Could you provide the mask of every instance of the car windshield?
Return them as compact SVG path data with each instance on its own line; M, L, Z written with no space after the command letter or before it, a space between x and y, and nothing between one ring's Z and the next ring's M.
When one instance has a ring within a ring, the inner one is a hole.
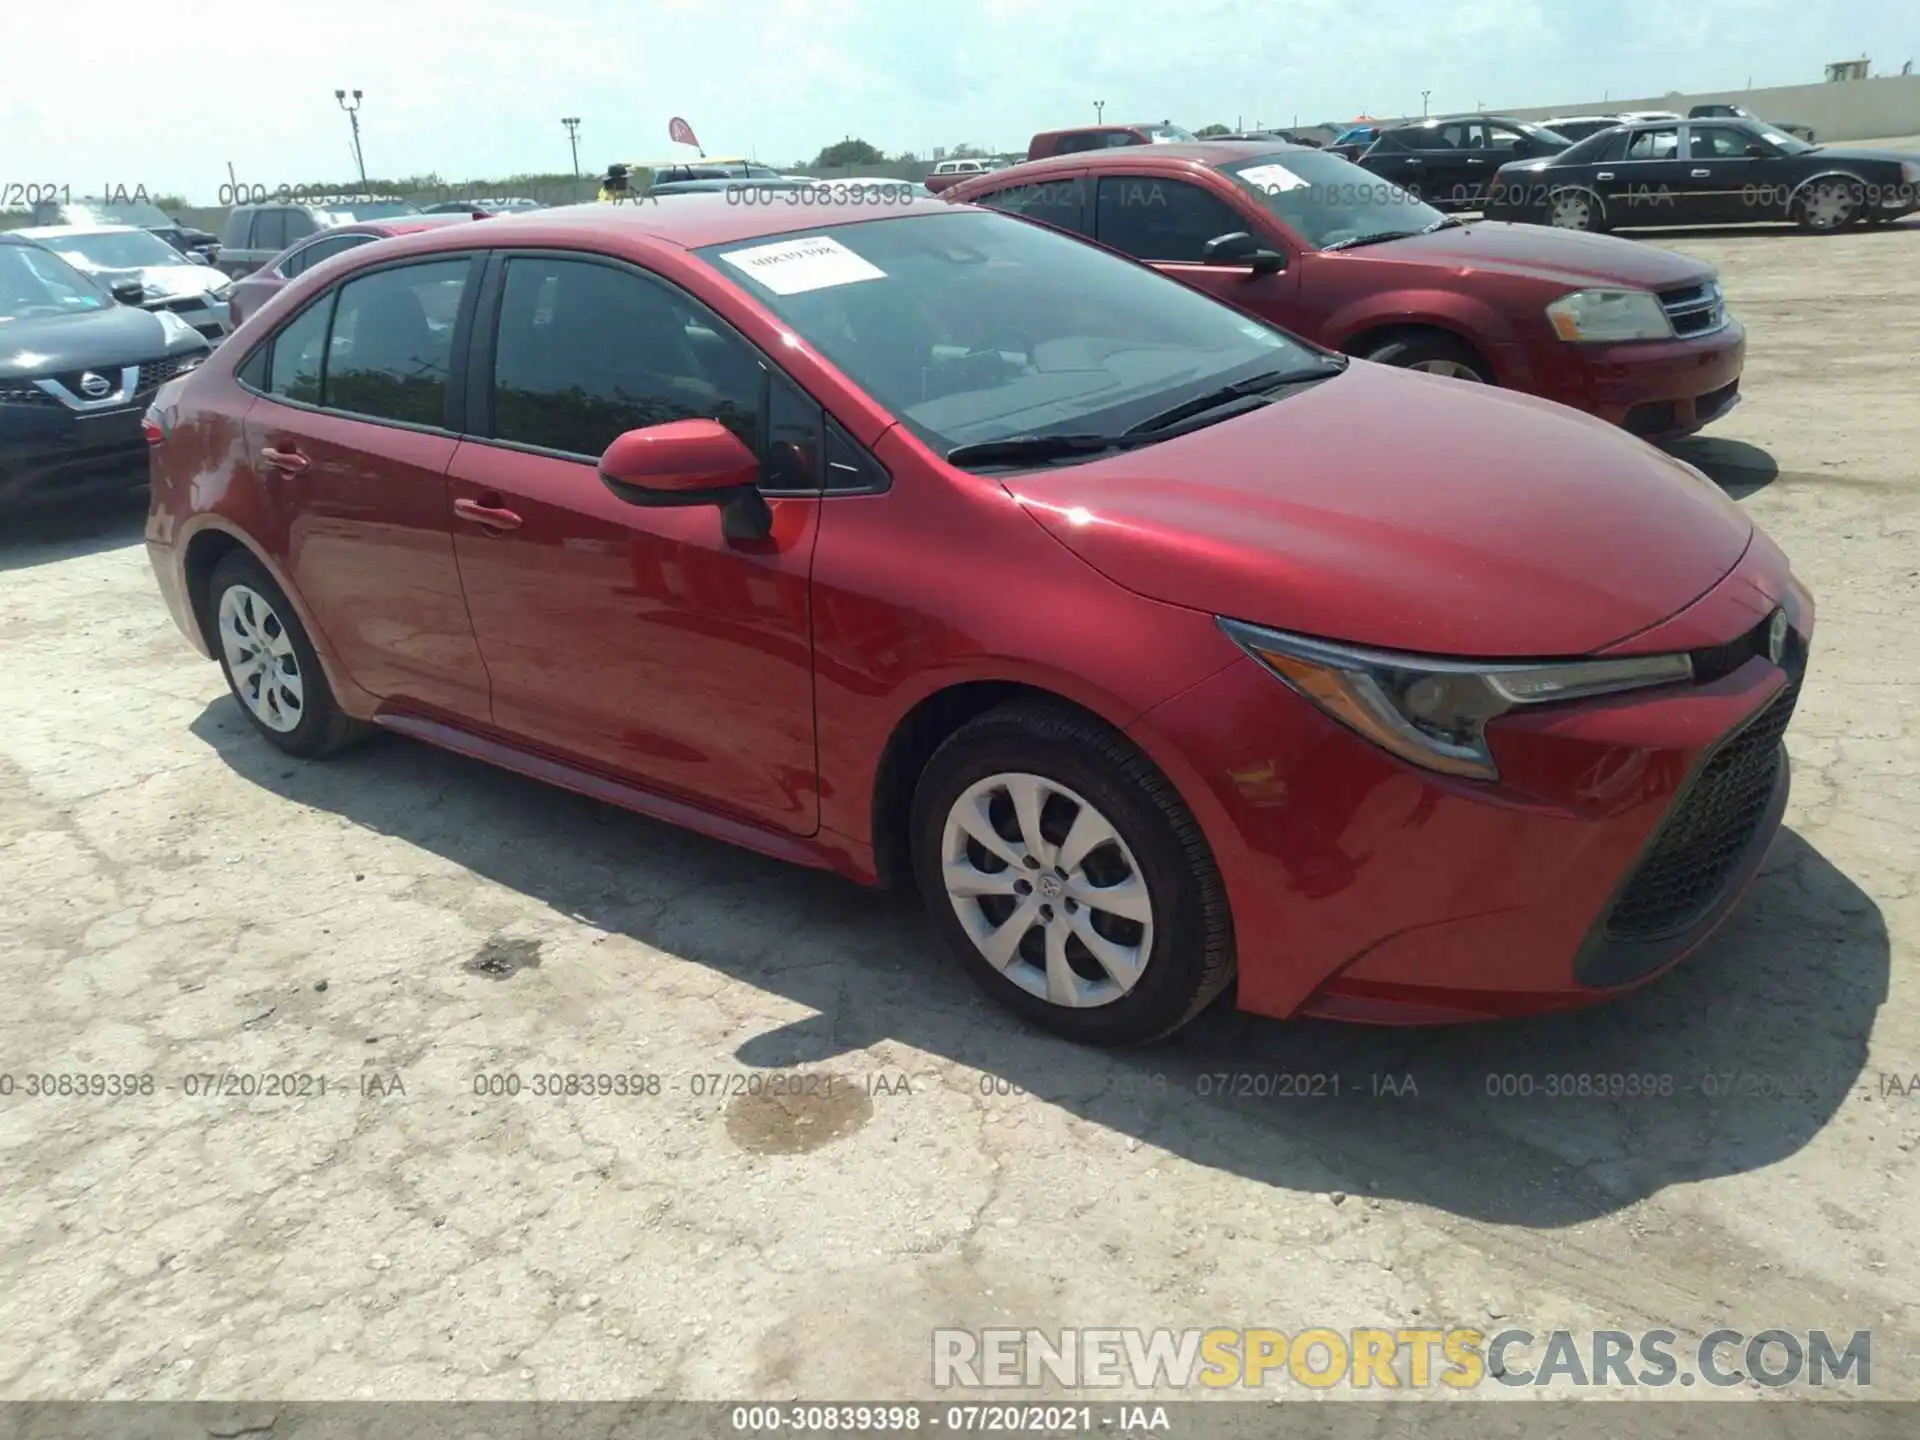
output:
M1320 249L1368 237L1419 233L1439 225L1446 217L1404 189L1340 157L1322 151L1288 149L1225 165L1220 169L1311 246Z
M75 203L65 208L75 223L93 223L136 226L143 228L175 228L175 222L155 205L145 202L88 200Z
M44 237L41 242L81 268L111 270L184 265L190 263L184 256L160 239L144 230L94 232Z
M1042 226L994 213L956 211L885 219L706 247L696 253L725 277L741 286L943 455L956 447L1037 435L1115 435L1174 406L1236 381L1278 372L1315 376L1327 370L1327 357L1299 340L1146 268Z
M14 243L0 243L0 323L61 316L106 309L115 303L101 288L57 255L37 246Z

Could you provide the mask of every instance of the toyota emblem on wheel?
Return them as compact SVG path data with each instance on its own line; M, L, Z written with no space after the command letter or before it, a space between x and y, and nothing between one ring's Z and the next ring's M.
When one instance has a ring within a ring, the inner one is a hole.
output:
M89 371L83 374L80 381L80 389L87 398L98 399L109 395L113 388L111 382L98 373Z

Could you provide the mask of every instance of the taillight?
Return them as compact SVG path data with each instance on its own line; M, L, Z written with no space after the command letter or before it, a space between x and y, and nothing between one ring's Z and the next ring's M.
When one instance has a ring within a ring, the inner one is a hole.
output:
M141 429L146 442L150 447L164 444L169 434L163 413L157 405L148 408L141 421Z

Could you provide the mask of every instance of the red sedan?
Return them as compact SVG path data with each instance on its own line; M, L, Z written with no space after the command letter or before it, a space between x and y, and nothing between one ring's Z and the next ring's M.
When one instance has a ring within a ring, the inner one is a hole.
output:
M217 660L260 737L294 756L325 755L373 726L425 740L773 855L873 883L917 884L950 948L993 995L1027 1016L1088 1042L1138 1042L1178 1028L1234 983L1243 1009L1403 1023L1486 1017L1584 1004L1648 980L1687 953L1730 912L1777 831L1789 783L1784 747L1815 612L1780 551L1700 472L1566 407L1337 356L1118 256L1003 215L926 199L848 207L822 194L767 208L696 195L658 206L562 210L410 234L295 279L153 406L150 557L167 605L192 645Z
M302 239L265 265L236 281L228 303L230 322L235 327L289 281L323 260L383 238L423 231L484 217L464 211L457 214L419 214L341 225Z
M969 179L942 197L1018 213L1154 264L1169 276L1329 347L1383 362L1532 393L1585 410L1647 438L1681 437L1719 419L1737 403L1746 332L1725 306L1716 272L1704 262L1632 241L1511 224L1452 220L1404 188L1328 152L1263 142L1128 147L1034 162Z

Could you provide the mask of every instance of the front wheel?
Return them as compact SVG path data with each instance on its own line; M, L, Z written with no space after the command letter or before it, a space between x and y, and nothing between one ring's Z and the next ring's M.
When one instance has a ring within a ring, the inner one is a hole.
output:
M1546 221L1551 227L1598 233L1605 229L1604 210L1597 197L1589 192L1577 190L1558 191L1548 199Z
M1070 1039L1103 1046L1144 1043L1170 1034L1200 1014L1230 983L1234 974L1233 932L1224 887L1204 836L1179 796L1149 759L1123 737L1088 717L1041 702L1016 702L986 713L958 729L933 755L917 785L911 822L915 875L934 924L969 973L1001 1004Z
M1802 229L1812 233L1834 233L1844 229L1862 217L1865 208L1865 197L1860 185L1840 180L1825 180L1816 183L1799 201L1796 207L1796 221Z
M1377 345L1366 353L1365 358L1376 362L1475 383L1492 383L1493 379L1480 356L1464 343L1447 335L1436 333L1420 333L1401 336Z

